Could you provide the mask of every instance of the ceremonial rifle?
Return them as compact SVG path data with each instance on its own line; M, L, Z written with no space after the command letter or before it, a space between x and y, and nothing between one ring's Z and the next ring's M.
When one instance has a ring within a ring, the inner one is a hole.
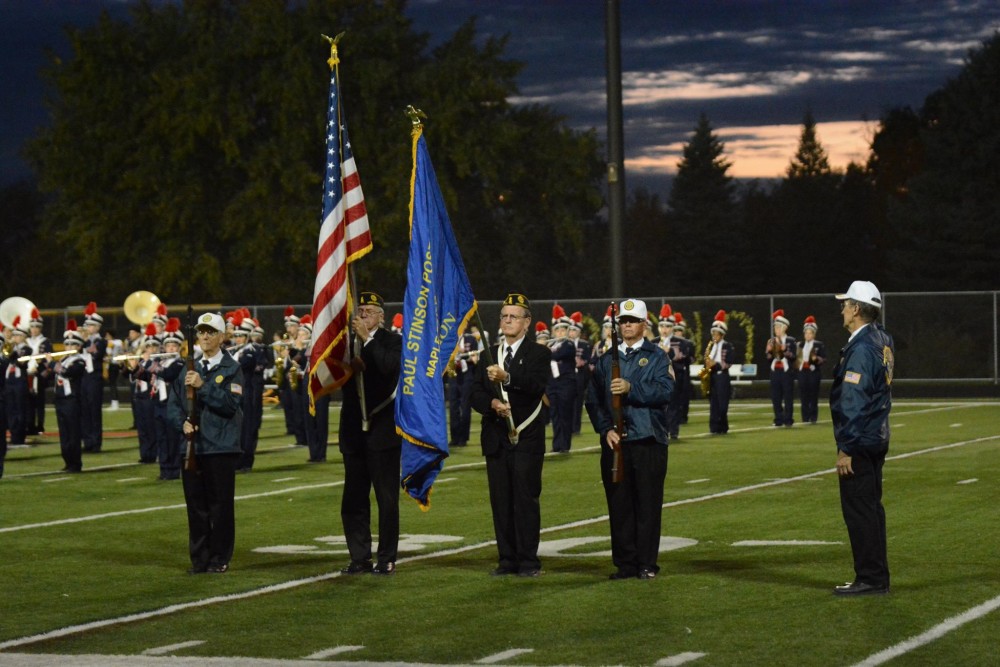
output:
M615 431L620 437L619 443L613 446L612 477L612 482L617 483L622 481L624 477L624 469L622 458L621 442L627 437L624 420L624 414L621 394L611 394L611 408ZM619 343L617 329L617 305L612 301L611 306L611 325L610 374L612 380L620 379L621 375L619 359Z
M184 463L184 470L193 473L198 473L195 442L200 422L200 406L197 399L197 391L195 387L187 384L187 420L193 428L191 433L185 434L186 442L186 453ZM189 304L187 312L188 346L188 354L186 358L186 368L188 372L195 371L194 347L195 343L195 330L193 322L193 309Z

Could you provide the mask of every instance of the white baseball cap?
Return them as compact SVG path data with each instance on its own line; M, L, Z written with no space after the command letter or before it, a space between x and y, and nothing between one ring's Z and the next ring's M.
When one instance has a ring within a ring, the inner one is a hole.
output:
M880 308L882 307L882 301L880 292L872 282L866 281L853 281L846 293L834 295L837 300L845 300L849 299L857 302L864 303Z
M227 329L225 322L220 313L204 313L197 319L196 329L204 329L209 328L219 332L223 332Z
M645 322L647 319L647 308L644 301L636 299L625 299L620 303L619 308L618 317L633 317Z

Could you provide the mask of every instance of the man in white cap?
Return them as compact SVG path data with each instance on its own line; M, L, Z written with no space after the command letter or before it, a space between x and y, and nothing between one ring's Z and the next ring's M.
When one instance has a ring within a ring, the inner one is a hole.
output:
M885 511L882 502L882 471L889 444L890 431L889 422L894 361L894 346L892 338L877 321L882 305L881 294L872 282L854 281L846 293L834 295L840 302L844 326L850 334L836 367L830 397L831 414L837 448L836 468L839 476L842 513L848 530L854 561L855 577L853 581L834 589L835 595L850 596L889 593L890 580L887 555Z
M196 330L202 357L185 375L185 385L194 388L198 413L197 426L192 423L192 415L186 415L182 428L185 435L193 435L197 471L185 466L182 475L189 527L189 550L192 566L188 572L192 574L227 572L233 554L235 541L235 518L234 505L236 469L241 458L240 437L243 416L242 412L243 376L239 364L221 347L226 329L226 322L219 313L204 313L197 319Z
M657 559L659 551L664 482L667 469L669 435L666 410L674 385L668 356L659 346L645 339L647 312L645 303L637 299L626 299L620 303L618 322L621 329L621 342L618 348L599 358L595 366L586 405L593 426L601 438L601 474L609 510L613 564L617 570L609 576L614 580L632 578L653 579L659 570ZM618 433L612 409L612 398L620 395L626 434ZM621 448L622 481L616 483L613 478L614 447ZM611 379L612 354L619 358L620 378Z

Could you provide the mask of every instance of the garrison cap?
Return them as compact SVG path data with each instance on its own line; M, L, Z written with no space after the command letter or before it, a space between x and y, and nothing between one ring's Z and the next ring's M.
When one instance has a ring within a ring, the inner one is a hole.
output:
M518 293L510 293L503 302L503 306L519 306L530 310L530 303L528 299L525 295Z
M372 292L360 292L359 305L362 306L375 306L379 308L384 308L384 301L382 297L376 293Z

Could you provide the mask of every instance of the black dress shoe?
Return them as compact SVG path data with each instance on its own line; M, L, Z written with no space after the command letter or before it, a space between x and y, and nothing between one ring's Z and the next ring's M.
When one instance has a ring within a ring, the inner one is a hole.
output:
M636 576L638 579L647 580L654 579L657 573L654 569L648 568L640 568Z
M341 569L341 574L352 575L363 574L372 572L373 568L371 562L367 561L363 562L358 562L352 561L349 565Z
M187 575L192 575L203 574L207 572L207 566L193 566L187 570Z
M229 568L228 563L226 564L209 565L204 572L218 574L227 572Z
M372 574L377 575L390 575L394 574L396 568L395 563L390 561L391 562L379 562L372 570Z
M877 595L883 595L889 593L889 585L875 585L862 582L854 582L834 587L833 595L844 596Z
M541 572L540 568L530 568L519 571L517 574L520 577L531 578L535 578L539 576Z
M620 580L631 579L635 577L636 575L635 571L626 569L619 569L613 573L609 576L609 580Z
M490 576L497 577L502 576L515 575L519 572L515 569L510 567L501 566L496 568L490 572Z

